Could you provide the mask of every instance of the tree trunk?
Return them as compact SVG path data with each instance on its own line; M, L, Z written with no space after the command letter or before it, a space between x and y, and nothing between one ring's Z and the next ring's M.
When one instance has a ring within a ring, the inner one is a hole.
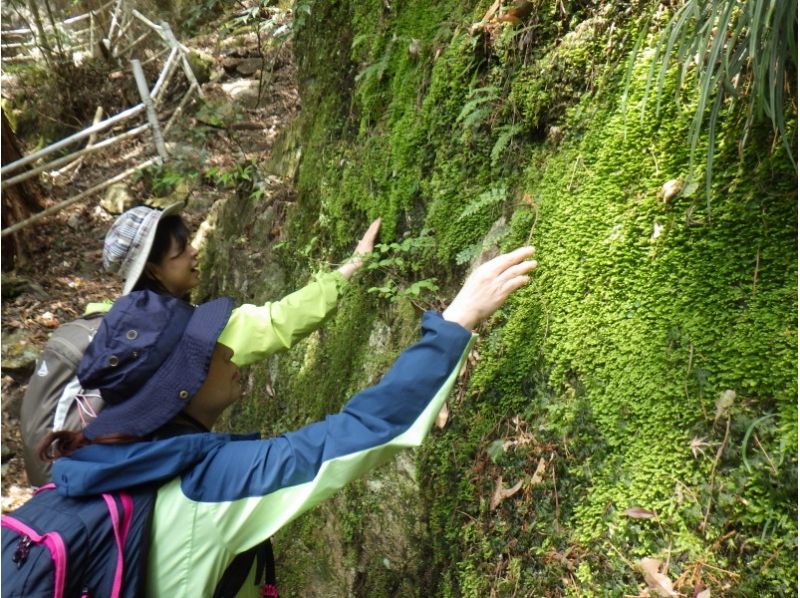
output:
M2 227L5 228L23 220L31 215L44 209L43 195L42 188L32 179L15 184L2 190ZM9 270L18 265L24 265L27 261L34 243L30 230L21 230L2 239L2 264L3 270ZM24 156L19 140L10 125L4 111L0 111L2 115L2 145L1 149L2 165L10 164Z

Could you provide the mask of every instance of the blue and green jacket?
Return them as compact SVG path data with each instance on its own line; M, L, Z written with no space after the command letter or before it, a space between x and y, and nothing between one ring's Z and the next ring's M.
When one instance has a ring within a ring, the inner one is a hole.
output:
M438 313L428 312L423 316L421 340L402 352L379 383L353 396L340 411L306 427L268 439L212 433L192 434L162 440L121 445L94 445L79 450L70 457L55 461L52 477L62 495L79 496L117 490L147 483L160 483L152 522L147 577L148 596L193 597L211 595L219 578L236 555L266 540L290 521L328 497L349 482L392 458L399 450L421 444L453 386L473 340L471 333L459 325L445 320ZM258 596L257 586L247 583L238 596Z

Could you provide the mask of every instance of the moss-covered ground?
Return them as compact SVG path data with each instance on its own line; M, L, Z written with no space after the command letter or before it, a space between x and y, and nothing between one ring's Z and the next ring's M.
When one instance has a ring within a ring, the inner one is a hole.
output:
M729 100L723 108L716 141L712 194L706 198L699 157L691 168L687 136L696 101L670 74L661 98L646 94L649 49L664 20L653 3L533 2L533 14L524 24L472 29L490 2L375 1L298 3L295 45L304 109L290 136L303 149L293 198L283 205L281 244L266 250L279 273L269 290L258 285L258 265L242 266L250 288L240 298L261 300L298 285L325 260L342 259L371 218L383 217L382 241L410 240L391 269L374 271L350 287L331 323L291 353L251 372L251 384L279 400L244 402L233 424L275 431L307 423L340 406L349 394L373 380L415 333L418 307L439 307L458 285L470 260L486 250L534 243L540 264L533 279L483 328L478 360L450 404L451 420L415 456L413 496L394 484L399 466L352 488L311 515L291 525L278 539L280 576L290 596L636 596L646 585L636 561L651 556L685 596L708 586L713 596L797 596L797 173L767 124L756 124L745 144L739 144L747 103ZM255 221L246 234L267 244L269 226L258 230L265 208L240 198L220 229ZM626 67L638 33L646 22L651 28L626 85ZM418 278L435 278L440 292L402 293ZM498 503L491 500L498 485L509 488L520 480L520 491ZM210 260L224 269L229 257L212 247ZM796 139L796 110L790 107L790 139ZM367 291L392 282L383 298ZM378 535L375 524L400 519Z

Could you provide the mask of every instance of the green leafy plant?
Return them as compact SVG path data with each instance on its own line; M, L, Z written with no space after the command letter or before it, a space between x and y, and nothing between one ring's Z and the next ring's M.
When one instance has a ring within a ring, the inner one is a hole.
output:
M466 129L474 129L479 127L484 121L489 116L494 112L494 104L499 98L499 89L495 86L487 86L478 88L472 89L468 96L467 101L456 120Z
M430 277L419 280L408 282L411 277L419 274L423 262L422 255L433 246L433 239L429 234L429 230L423 230L419 237L409 237L400 242L376 244L374 252L367 257L365 267L366 271L381 271L384 275L384 281L378 285L368 288L368 292L393 302L402 299L408 300L416 304L425 297L425 293L435 293L439 289L435 277Z
M690 157L692 162L704 129L708 135L706 162L706 196L710 202L712 173L718 120L724 101L729 98L748 101L748 116L741 131L740 144L745 143L754 120L764 116L769 118L777 135L781 140L796 171L796 164L786 129L785 89L796 92L797 46L797 0L780 1L750 0L715 0L711 2L688 0L673 16L663 31L650 67L642 110L653 90L658 98L657 113L661 102L666 79L675 59L680 66L678 92L682 90L690 70L696 69L697 105L689 135ZM627 78L629 83L633 65L646 33L644 28L632 55Z
M507 190L505 186L501 186L491 188L479 195L464 208L458 217L458 221L481 211L487 207L501 202L505 200L507 196Z
M491 164L493 167L497 166L506 149L508 148L514 136L523 131L524 127L518 124L508 124L499 128L500 133L491 151L490 156Z
M374 62L364 67L356 76L355 81L367 85L381 81L388 67L393 49L394 45L398 40L398 36L393 36L386 44L379 58ZM368 39L375 37L370 34L362 34L353 39L351 50L355 50Z
M136 173L133 181L142 182L145 186L149 194L158 197L165 197L176 191L182 186L192 186L200 174L195 168L180 161L175 160L168 163L151 167Z

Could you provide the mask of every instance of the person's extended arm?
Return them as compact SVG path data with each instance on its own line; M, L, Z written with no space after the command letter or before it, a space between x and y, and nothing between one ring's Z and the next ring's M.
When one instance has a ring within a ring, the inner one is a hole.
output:
M316 276L313 282L278 301L260 305L244 304L233 311L218 341L232 349L234 353L232 360L239 367L254 363L276 352L289 348L319 327L336 307L341 288L350 277L362 264L360 256L371 251L380 226L380 218L373 222L359 242L353 256L336 271Z
M340 412L299 430L269 440L234 443L221 449L208 467L196 468L180 482L182 491L189 500L201 503L198 509L210 511L201 519L215 521L223 542L236 552L254 545L349 482L394 456L401 448L420 445L454 383L472 342L471 328L498 308L512 292L527 282L527 275L536 262L522 261L533 253L530 247L491 260L478 268L467 280L459 293L442 315L428 311L423 318L421 340L402 353L379 383L355 395Z

